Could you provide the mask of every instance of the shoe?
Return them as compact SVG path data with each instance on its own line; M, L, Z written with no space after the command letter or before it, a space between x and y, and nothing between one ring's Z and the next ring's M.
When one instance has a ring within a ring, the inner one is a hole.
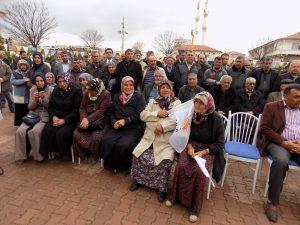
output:
M198 218L197 214L193 211L192 211L189 218L189 221L193 223L197 221L198 219Z
M135 181L133 181L130 186L129 189L131 192L132 192L138 189L139 188L139 184Z
M166 206L168 207L172 207L173 204L172 203L170 200L167 200L165 203Z
M278 216L277 207L271 203L267 203L265 213L266 215L269 220L269 221L273 222L277 222L278 218Z
M161 202L161 203L165 201L166 197L166 193L164 192L158 191L157 197L159 202Z

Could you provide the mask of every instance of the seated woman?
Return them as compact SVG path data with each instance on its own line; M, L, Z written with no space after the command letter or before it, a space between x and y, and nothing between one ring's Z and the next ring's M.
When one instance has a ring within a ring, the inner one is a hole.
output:
M207 92L201 92L194 97L194 116L191 125L191 131L189 141L186 150L181 153L174 173L173 186L165 205L170 206L177 201L181 202L184 206L188 207L191 213L190 216L190 221L193 222L197 221L199 212L200 212L202 206L204 189L205 185L207 179L200 169L194 158L195 154L203 158L206 160L206 166L208 171L213 162L213 178L218 182L221 178L225 164L224 163L224 156L223 152L224 142L224 127L222 119L219 114L215 111L215 107L213 97Z
M55 81L55 77L53 73L52 72L48 72L45 76L46 77L46 81L47 85L54 88L56 85Z
M112 128L108 132L103 138L101 146L101 156L104 160L104 168L106 169L127 171L131 167L132 161L132 152L133 150L140 140L143 134L144 130L144 126L140 119L140 114L144 109L146 104L144 99L138 92L134 91L134 82L133 78L129 76L125 76L121 82L121 93L114 96L112 107L110 111L111 121Z
M87 88L87 92L84 96L81 103L80 110L80 121L79 125L75 131L73 137L73 147L75 155L83 159L87 158L87 156L91 156L91 160L93 164L96 163L99 158L100 154L100 145L102 138L104 134L108 128L108 124L109 120L107 111L111 104L111 97L109 92L105 88L103 81L97 78L94 78L88 82Z
M158 85L158 97L150 100L145 110L141 114L141 120L146 122L146 129L142 139L133 152L133 161L131 171L132 183L129 190L133 191L136 190L140 184L158 190L158 200L161 202L165 200L166 196L169 175L175 154L175 151L169 143L169 139L173 132L176 126L176 121L175 121L168 117L168 110L181 104L180 100L176 99L172 89L172 85L169 81L165 80Z
M44 129L42 133L41 143L39 151L44 157L48 156L49 152L59 152L61 158L69 158L72 141L73 133L79 121L79 109L82 98L82 91L78 88L72 85L72 79L70 73L62 73L57 76L57 86L53 91L49 101L48 110L50 121L46 124Z
M31 113L39 115L40 121L32 126L27 124L23 122L16 132L15 147L15 161L19 164L23 163L27 158L31 150L32 155L34 160L39 161L43 160L43 157L39 153L40 142L42 131L45 125L49 120L49 116L47 110L49 101L53 88L46 85L45 78L43 74L37 72L35 76L35 85L30 90L30 94L28 107ZM26 147L26 141L27 137L30 145Z

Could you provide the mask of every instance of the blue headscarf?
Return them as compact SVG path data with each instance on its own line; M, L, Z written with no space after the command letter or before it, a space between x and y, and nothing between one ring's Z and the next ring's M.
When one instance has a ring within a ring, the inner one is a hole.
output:
M33 78L34 76L33 80L34 79L32 83L35 84L36 84L36 79L37 77L41 77L43 79L44 83L44 87L42 88L37 88L39 92L40 91L44 91L47 85L46 83L46 79L44 74L38 71L35 72Z
M37 51L33 53L33 67L34 69L38 69L40 66L44 64L43 59L43 57L41 53ZM41 63L39 64L35 64L34 59L35 56L40 56L41 60Z

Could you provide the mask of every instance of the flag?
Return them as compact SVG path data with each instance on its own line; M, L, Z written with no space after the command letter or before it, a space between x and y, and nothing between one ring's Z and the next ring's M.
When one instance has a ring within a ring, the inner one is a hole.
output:
M169 117L176 121L176 128L173 133L169 139L169 142L174 149L179 153L181 153L186 147L189 139L191 124L192 119L194 111L194 103L193 99L192 99L170 110L169 111Z

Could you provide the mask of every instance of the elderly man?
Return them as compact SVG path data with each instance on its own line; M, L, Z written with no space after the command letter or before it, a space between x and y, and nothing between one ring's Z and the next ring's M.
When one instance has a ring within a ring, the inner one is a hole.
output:
M103 79L102 78L104 69L104 65L101 61L101 58L98 52L97 51L93 51L91 55L91 62L86 68L86 72L90 74L95 78Z
M199 54L198 57L197 65L198 63L200 67L199 66L199 71L201 71L203 75L207 69L211 68L211 67L207 62L205 54Z
M265 57L267 58L262 59L262 63L261 68L249 73L248 76L248 77L252 77L256 79L257 83L256 84L256 90L260 91L264 99L267 99L269 93L276 90L274 90L274 85L276 80L278 76L278 72L276 70L272 69L271 68L272 62L273 62L271 58Z
M12 67L13 70L17 69L17 65L19 60L22 59L26 60L30 66L31 68L32 64L32 61L28 56L26 52L27 51L21 50L19 54L19 57L13 60Z
M237 90L238 90L244 87L245 81L249 72L250 71L243 66L244 61L244 57L240 56L238 56L235 61L233 66L227 70L228 75L230 75L233 79L232 86Z
M255 90L256 81L254 78L250 77L248 79L247 77L245 84L246 88L244 88L240 89L237 93L237 103L236 111L239 112L247 112L247 113L252 115L259 116L262 112L264 105L264 101L259 91Z
M157 66L157 61L155 57L156 56L149 56L147 62L148 67L144 70L143 77L142 85L142 89L147 85L153 83L154 79L154 72L157 70L165 70L162 68Z
M214 66L211 68L209 70L208 68L202 76L200 69L198 73L198 77L200 80L200 84L204 89L208 90L214 86L217 85L219 85L219 82L222 76L227 74L226 70L223 67L222 62L222 58L220 57L216 57L214 60Z
M300 166L300 84L293 84L287 86L284 91L284 100L268 103L265 107L262 116L261 129L260 129L263 136L262 142L260 144L260 149L271 156L273 161L270 170L268 197L268 201L265 212L268 219L273 222L276 222L278 218L278 207L280 200L280 194L282 190L285 177L289 161L292 160Z
M195 73L189 73L188 76L187 80L187 84L180 88L178 96L178 99L180 99L182 103L187 101L195 97L196 94L200 92L204 91L204 89L198 85L198 81L197 74Z
M143 88L143 93L142 93L144 98L146 102L147 104L151 98L152 100L158 96L158 87L159 83L163 80L166 80L167 78L165 73L164 70L156 70L154 73L154 81L151 83L145 86L144 90Z
M280 81L284 79L290 79L294 81L295 83L300 84L300 60L293 60L290 64L288 69L288 73L283 74L278 76L276 81L275 84L275 91L279 91L280 87Z
M166 62L166 64L164 68L166 74L168 79L169 80L173 82L174 82L174 72L175 74L174 58L171 56L167 56L165 60Z
M214 99L216 110L219 114L221 114L228 117L228 113L230 110L233 114L236 110L236 106L237 108L236 101L237 95L235 90L231 87L232 79L232 77L228 75L223 75L220 80L220 85L217 85L210 89L209 93L210 92Z
M148 58L151 56L155 56L154 52L151 50L150 50L146 53L146 57L142 60L148 65ZM163 67L163 64L159 61L157 61L157 66L159 67Z
M63 51L61 54L61 58L62 60L55 65L54 71L54 75L56 76L60 74L61 73L65 73L69 71L71 67L71 61L69 60L69 56L67 51Z
M292 80L290 79L283 79L282 81L281 79L280 86L280 91L278 92L272 92L268 95L267 102L267 103L277 101L283 100L283 92L286 87L291 84L292 84L296 83Z

